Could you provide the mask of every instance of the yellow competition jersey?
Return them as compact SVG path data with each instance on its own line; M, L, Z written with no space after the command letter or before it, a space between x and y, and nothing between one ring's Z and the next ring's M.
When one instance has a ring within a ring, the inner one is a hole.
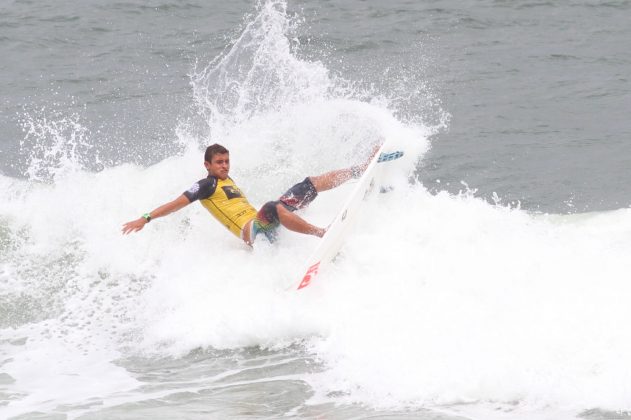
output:
M190 202L197 200L221 223L225 226L234 234L240 238L242 229L248 221L255 217L257 212L252 206L230 177L225 180L219 179L213 176L210 176L197 182L188 190L183 194L188 198Z

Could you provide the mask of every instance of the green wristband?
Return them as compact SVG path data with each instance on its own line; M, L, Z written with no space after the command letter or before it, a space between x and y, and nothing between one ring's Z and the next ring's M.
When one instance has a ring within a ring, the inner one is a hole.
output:
M141 216L147 221L147 223L151 221L152 218L151 217L150 213L146 213Z

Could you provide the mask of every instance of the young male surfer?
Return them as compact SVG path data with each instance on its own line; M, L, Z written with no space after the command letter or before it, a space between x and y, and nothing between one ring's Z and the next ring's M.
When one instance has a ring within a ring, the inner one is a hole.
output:
M228 149L218 144L213 144L206 149L204 165L208 172L208 176L192 185L188 190L174 200L163 205L135 220L125 223L122 230L123 234L139 231L152 220L177 211L191 203L198 200L216 219L247 244L252 245L257 235L262 232L272 243L276 238L278 225L281 225L292 231L322 237L327 229L314 226L294 213L297 210L305 207L314 200L318 193L338 186L351 178L357 178L364 172L370 161L346 169L336 170L317 176L310 176L292 187L277 200L265 203L258 212L254 208L229 176L230 162Z

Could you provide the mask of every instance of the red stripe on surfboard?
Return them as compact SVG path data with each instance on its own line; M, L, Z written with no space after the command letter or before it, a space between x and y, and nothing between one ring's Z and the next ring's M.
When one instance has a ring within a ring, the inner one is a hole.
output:
M309 285L311 281L311 279L317 275L320 263L319 261L313 265L308 269L303 278L297 290L299 290Z

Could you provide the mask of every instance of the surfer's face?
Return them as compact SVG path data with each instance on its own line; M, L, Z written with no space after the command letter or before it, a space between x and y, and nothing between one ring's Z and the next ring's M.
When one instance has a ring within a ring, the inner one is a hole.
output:
M211 162L205 161L204 164L210 175L211 175L223 180L227 179L229 171L230 166L229 155L228 153L218 154L214 154L211 159Z

